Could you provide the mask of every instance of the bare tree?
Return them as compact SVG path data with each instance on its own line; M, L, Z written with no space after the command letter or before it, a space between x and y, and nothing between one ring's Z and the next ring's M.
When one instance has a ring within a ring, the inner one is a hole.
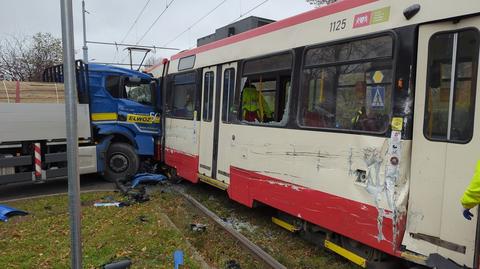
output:
M50 33L38 33L30 37L24 37L10 36L0 41L0 73L4 78L8 78L13 80L30 81L41 81L44 69L53 65L62 63L62 46L61 39L53 37Z
M331 4L335 2L337 2L337 0L307 0L305 1L309 3L309 4L314 5L318 7Z

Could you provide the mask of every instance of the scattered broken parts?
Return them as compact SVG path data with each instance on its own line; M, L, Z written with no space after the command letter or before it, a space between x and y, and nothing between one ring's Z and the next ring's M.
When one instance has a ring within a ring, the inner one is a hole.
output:
M208 225L197 223L194 223L190 224L190 227L192 231L197 232L204 232L206 230L207 226Z
M21 216L28 215L28 213L24 211L13 208L8 206L2 205L0 205L0 221L7 222L10 217L17 216Z

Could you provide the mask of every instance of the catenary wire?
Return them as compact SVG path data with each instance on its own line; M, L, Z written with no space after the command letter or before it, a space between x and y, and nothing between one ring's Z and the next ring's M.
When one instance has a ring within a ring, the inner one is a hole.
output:
M154 21L145 32L141 37L136 43L136 44L140 43L151 30L158 21L168 9L172 4L175 0L171 0L170 3L167 4L165 8Z
M230 23L228 24L231 24L237 21L246 15L247 15L252 12L256 9L258 8L269 1L270 0L264 0L264 1L260 3L246 12L242 14Z
M147 0L147 1L140 12L137 16L136 18L132 24L123 38L121 42L121 43L125 43L124 42L134 27L137 23L141 16L144 12L149 4L151 0Z
M163 46L165 46L175 41L184 34L188 31L194 27L200 22L212 13L228 0L223 0L216 6L199 19L194 23L190 26L188 27L182 32L174 38L171 40L165 43Z

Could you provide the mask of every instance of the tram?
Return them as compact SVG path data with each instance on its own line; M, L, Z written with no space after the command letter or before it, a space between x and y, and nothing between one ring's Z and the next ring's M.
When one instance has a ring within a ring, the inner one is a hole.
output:
M148 71L163 80L165 89L164 148L164 161L176 175L194 183L202 181L227 191L230 198L248 207L264 204L283 212L274 220L287 229L294 230L364 267L392 258L440 268L445 264L458 267L479 268L480 238L478 212L471 222L463 218L459 201L473 174L480 147L480 95L477 90L480 31L480 2L476 0L449 1L419 0L345 0L179 53Z

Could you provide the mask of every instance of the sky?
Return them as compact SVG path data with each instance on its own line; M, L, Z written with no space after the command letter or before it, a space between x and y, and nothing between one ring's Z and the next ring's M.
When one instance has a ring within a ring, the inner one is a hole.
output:
M182 50L196 47L196 39L212 33L217 29L232 22L240 17L244 18L252 15L275 20L283 19L313 9L305 0L269 0L248 14L244 14L266 0L172 0L108 0L85 0L87 12L86 16L87 26L87 40L93 41L125 43L173 47ZM3 12L0 18L0 40L9 36L29 36L39 32L48 32L57 37L61 37L60 11L60 0L0 0ZM128 54L122 47L89 44L89 62L118 62L129 63ZM80 60L83 56L81 47L83 43L82 25L81 0L73 0L73 4L76 58ZM168 57L177 52L172 50L155 50L149 57L161 58ZM194 23L222 2L219 7L203 20L194 25ZM133 54L134 62L138 63L144 55L138 52ZM148 1L147 7L134 26L134 22ZM139 40L152 25L151 29L139 43ZM163 11L165 11L155 24L151 25ZM184 34L175 39L184 30ZM126 35L133 24L132 30ZM192 29L186 30L193 25ZM165 10L168 3L169 7Z

